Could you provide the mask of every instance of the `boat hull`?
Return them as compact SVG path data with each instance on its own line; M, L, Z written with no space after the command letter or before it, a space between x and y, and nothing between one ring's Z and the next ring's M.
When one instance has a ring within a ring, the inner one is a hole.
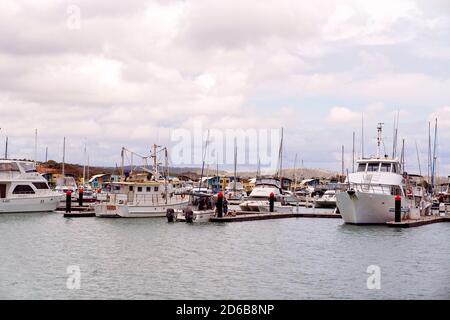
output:
M318 208L336 208L337 204L335 200L317 200L315 203L315 207Z
M355 194L351 195L347 192L342 192L337 195L337 206L345 223L350 224L384 224L389 221L393 221L395 218L395 214L392 209L395 208L395 201L394 196L387 194L383 194L367 193L356 191Z
M16 198L0 199L0 213L22 213L45 212L52 212L56 210L61 200L61 196L57 195L52 196L48 196L24 197Z
M165 217L168 209L180 210L185 209L188 205L190 201L187 201L174 204L168 204L145 206L139 206L127 204L98 204L95 208L96 216L101 217L111 217L134 218L158 218Z

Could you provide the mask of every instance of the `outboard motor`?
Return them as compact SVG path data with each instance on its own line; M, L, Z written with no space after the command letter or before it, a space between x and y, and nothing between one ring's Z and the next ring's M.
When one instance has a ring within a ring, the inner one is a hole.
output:
M192 223L194 218L194 214L192 210L191 209L187 209L185 212L185 218L187 223Z
M169 209L167 209L166 216L169 223L170 223L174 222L175 218L175 210L171 208Z

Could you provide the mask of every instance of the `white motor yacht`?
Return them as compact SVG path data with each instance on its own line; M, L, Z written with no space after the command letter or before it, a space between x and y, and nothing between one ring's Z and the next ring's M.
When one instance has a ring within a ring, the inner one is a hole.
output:
M10 160L0 160L0 213L14 213L37 212L50 212L55 210L60 202L62 197L60 194L50 189L46 180L43 176L36 171L36 167L34 162Z

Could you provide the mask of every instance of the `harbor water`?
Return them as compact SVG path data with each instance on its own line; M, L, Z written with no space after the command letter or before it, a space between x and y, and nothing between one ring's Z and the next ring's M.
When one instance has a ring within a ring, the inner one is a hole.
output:
M35 214L0 214L0 299L397 299L450 299L450 223L442 223L410 229L398 229L381 226L346 226L341 219L289 219L223 224L168 224L165 219L108 219L90 218L66 219L56 213ZM380 271L380 289L368 289L367 280L371 276L367 271L369 266L378 266ZM80 289L67 287L69 265L80 269Z

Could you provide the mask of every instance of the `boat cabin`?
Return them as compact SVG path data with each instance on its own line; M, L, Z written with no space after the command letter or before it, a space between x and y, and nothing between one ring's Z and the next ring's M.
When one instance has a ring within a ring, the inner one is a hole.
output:
M357 172L368 173L388 173L401 174L400 169L400 165L397 160L387 159L371 159L369 160L360 160L356 163L358 163Z

